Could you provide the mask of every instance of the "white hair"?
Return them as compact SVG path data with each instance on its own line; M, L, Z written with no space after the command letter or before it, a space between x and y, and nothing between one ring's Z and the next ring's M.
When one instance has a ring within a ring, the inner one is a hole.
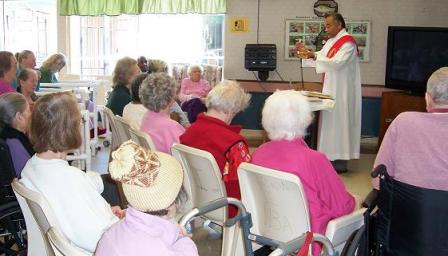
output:
M243 110L248 106L251 96L243 91L238 82L227 80L223 80L212 89L208 94L206 98L206 107L209 109L213 109L219 112L228 113L233 113L235 114Z
M189 66L187 72L188 75L191 76L191 73L196 70L200 70L202 74L203 70L203 69L201 65L197 64L193 64Z
M442 67L433 73L429 79L427 83L427 93L430 95L433 102L438 105L448 105L448 67Z
M313 118L308 101L300 92L291 90L284 90L280 91L278 90L266 99L262 112L262 124L268 135L271 140L280 140L284 139L289 140L293 140L300 137L300 138L305 136L307 127L309 126Z

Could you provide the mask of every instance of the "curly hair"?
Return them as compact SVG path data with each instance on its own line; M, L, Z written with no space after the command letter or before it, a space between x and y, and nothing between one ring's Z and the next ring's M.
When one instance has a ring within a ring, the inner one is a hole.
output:
M148 109L154 112L159 112L164 109L173 101L177 91L178 85L176 81L166 73L159 72L150 74L142 83L141 87L139 91L139 95L143 105Z

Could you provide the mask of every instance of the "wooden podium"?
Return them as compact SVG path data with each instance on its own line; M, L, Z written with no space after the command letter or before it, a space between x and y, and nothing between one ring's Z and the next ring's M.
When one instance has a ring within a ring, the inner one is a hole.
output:
M426 112L426 105L425 100L423 96L417 96L413 95L403 92L383 92L382 97L380 119L380 123L378 143L378 149L380 145L387 129L392 121L397 116L402 112L411 111Z

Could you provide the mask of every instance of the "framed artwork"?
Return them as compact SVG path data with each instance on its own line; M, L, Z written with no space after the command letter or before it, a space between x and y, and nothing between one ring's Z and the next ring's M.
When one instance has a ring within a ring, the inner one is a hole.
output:
M294 50L294 46L297 41L300 40L304 43L306 47L315 50L315 45L316 39L320 32L325 29L323 19L315 20L317 19L287 19L285 22L285 51L284 56L285 60L299 60L299 58ZM358 45L360 57L360 62L368 62L370 58L370 21L346 21L346 31L353 36Z

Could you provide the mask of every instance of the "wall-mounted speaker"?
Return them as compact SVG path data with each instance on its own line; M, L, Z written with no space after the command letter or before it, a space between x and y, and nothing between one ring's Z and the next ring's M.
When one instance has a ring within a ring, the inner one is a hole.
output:
M272 71L276 69L277 52L275 44L246 44L245 51L245 69L252 71Z

